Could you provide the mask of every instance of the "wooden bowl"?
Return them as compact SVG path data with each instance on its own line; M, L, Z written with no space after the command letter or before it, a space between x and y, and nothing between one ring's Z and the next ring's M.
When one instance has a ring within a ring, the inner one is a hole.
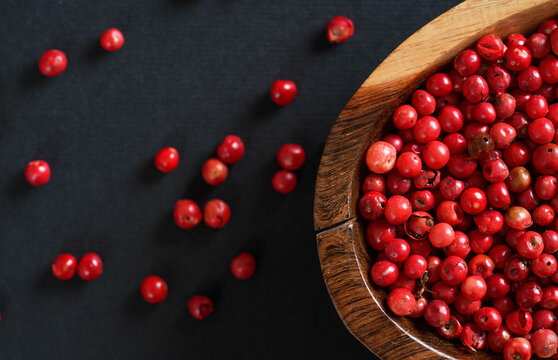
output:
M457 342L444 340L424 322L395 316L385 309L386 291L378 287L369 280L371 256L365 237L364 225L358 214L357 205L361 184L367 172L364 155L371 143L381 138L384 128L396 107L408 99L411 93L431 75L449 63L462 50L473 45L484 34L495 33L504 38L514 32L528 34L534 31L541 22L558 14L558 0L511 1L507 0L469 0L455 7L432 21L401 44L366 80L339 115L327 139L317 178L314 211L314 222L320 261L325 282L336 309L347 327L361 342L384 360L409 358L416 359L448 358L453 359L495 359L501 357L482 351L473 353Z

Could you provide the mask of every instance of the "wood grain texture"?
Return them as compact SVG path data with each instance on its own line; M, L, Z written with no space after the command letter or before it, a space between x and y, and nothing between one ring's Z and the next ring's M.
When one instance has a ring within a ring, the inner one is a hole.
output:
M461 50L471 46L482 36L489 33L495 33L503 37L513 32L530 33L544 20L558 15L558 0L507 1L503 0L469 0L448 11L415 33L398 47L368 78L342 111L334 125L327 140L317 177L314 210L314 221L320 260L325 281L336 308L347 327L361 341L384 360L405 358L420 359L448 358L453 359L492 359L498 356L484 352L473 353L464 350L463 346L442 339L428 327L405 318L392 317L384 312L386 292L370 283L368 274L371 264L362 224L358 219L357 206L361 183L367 171L364 162L364 154L371 143L379 139L384 132L395 108L404 102L428 76L450 63Z

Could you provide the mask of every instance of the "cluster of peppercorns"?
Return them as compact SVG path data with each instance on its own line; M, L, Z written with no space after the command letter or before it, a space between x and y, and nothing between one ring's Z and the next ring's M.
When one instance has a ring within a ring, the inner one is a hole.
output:
M371 172L363 183L359 209L362 216L369 221L366 233L367 241L376 252L376 260L371 269L371 280L379 286L388 287L387 306L395 315L422 318L444 338L458 339L471 350L488 348L509 360L558 357L558 278L556 253L558 248L558 223L555 215L558 210L558 87L558 20L547 20L528 38L518 33L510 34L505 43L495 34L483 36L473 49L467 49L458 54L448 72L435 73L426 80L425 89L415 90L410 103L397 107L392 119L396 132L371 145L366 155L366 163Z
M183 229L193 229L203 220L211 228L223 228L230 219L231 212L227 203L220 199L214 199L207 202L202 213L195 201L188 199L181 199L175 203L173 215L176 225ZM228 176L228 166L237 163L244 155L245 147L241 138L235 135L228 135L217 148L217 158L210 158L204 164L201 171L203 179L210 185L215 186L222 184ZM72 254L62 254L57 257L52 265L52 274L60 280L70 280L77 273L84 280L94 280L100 276L103 268L101 259L96 253L87 253L78 261ZM277 161L283 169L277 172L272 179L272 188L281 193L289 193L293 191L297 182L296 176L292 171L300 168L304 163L305 153L302 147L296 144L284 144L277 154ZM50 77L60 75L67 67L67 56L60 50L51 49L45 52L40 58L38 65L41 74ZM168 287L164 279L151 274L142 281L140 289L142 296L148 303L160 303L167 297ZM339 16L330 21L327 28L327 38L332 43L344 42L353 35L354 29L352 20ZM31 186L42 186L50 182L51 170L49 164L42 160L30 161L25 170L25 177ZM278 105L283 106L292 102L297 94L296 84L289 80L276 80L270 88L270 98ZM237 279L250 279L255 272L256 262L252 254L244 252L237 255L230 265L231 271ZM156 169L164 173L170 173L179 165L179 153L174 147L165 147L156 154L154 161ZM201 320L209 316L213 310L212 300L204 295L195 295L188 302L188 310L194 318ZM112 28L105 31L100 38L100 45L107 51L117 51L124 45L124 35L117 29Z
M57 257L52 265L52 272L55 277L61 280L71 280L77 271L80 278L87 281L91 281L96 279L102 274L103 264L101 259L97 253L87 253L81 257L79 263L74 255L68 254L62 254ZM67 59L65 54L59 50L52 49L47 51L40 57L38 65L40 72L47 77L53 77L62 73L67 68ZM51 170L49 165L46 161L40 160L36 160L31 162L26 166L25 173L25 177L29 184L33 186L43 186L49 182L51 175ZM115 51L121 48L124 43L124 35L117 29L112 28L105 31L100 38L100 44L106 51Z

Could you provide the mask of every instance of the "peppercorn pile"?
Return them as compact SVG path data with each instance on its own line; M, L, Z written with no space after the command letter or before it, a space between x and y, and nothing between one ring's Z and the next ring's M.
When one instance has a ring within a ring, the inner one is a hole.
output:
M444 338L458 339L471 350L484 349L499 353L507 360L557 357L558 274L557 269L558 234L556 215L558 208L558 106L557 100L558 65L558 20L546 20L529 38L517 33L508 35L505 43L498 35L490 34L479 39L474 48L459 53L448 70L430 76L422 89L414 91L409 104L401 105L393 114L393 126L397 129L369 147L365 161L371 173L364 180L359 206L361 216L370 221L367 226L367 241L377 255L369 276L375 284L388 288L387 306L395 315L422 318Z

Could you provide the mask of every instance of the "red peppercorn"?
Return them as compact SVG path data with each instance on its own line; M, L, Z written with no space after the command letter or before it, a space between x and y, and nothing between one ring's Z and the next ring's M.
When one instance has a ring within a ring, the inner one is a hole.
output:
M370 222L367 227L366 234L367 240L372 248L378 251L383 251L386 243L396 238L396 230L395 226L389 223L383 218L381 218Z
M554 31L557 28L555 28L551 31L546 33L547 36L550 36L550 40L551 50L555 53L553 54L558 54L558 32Z
M436 107L436 103L435 99L431 94L424 90L418 90L413 93L411 101L413 106L416 109L417 113L423 116L430 115L435 111Z
M287 80L276 80L272 85L270 89L270 95L272 100L278 105L283 106L291 103L294 99L297 93L297 88L294 82Z
M544 81L548 83L553 84L558 82L558 59L552 55L548 55L540 61L539 65L539 69L542 77Z
M554 126L557 127L558 127L558 103L553 103L555 104L550 104L548 108L548 112L546 116L548 119L552 121Z
M445 302L441 300L433 300L425 307L424 317L428 324L436 328L445 325L449 320L450 316L450 312L449 308Z
M467 189L462 193L461 200L461 206L465 212L472 215L476 215L481 213L486 209L487 203L486 194L481 189L472 187Z
M244 155L245 149L244 144L241 138L235 135L228 135L218 147L217 150L217 155L221 161L227 164L234 164L238 162Z
M388 296L387 301L388 306L393 313L399 316L405 316L410 315L416 305L416 301L414 296L412 292L406 289L398 288L390 292Z
M485 79L478 75L472 75L464 82L463 87L463 94L468 101L474 104L484 100L488 99L489 93L489 87Z
M460 231L455 231L455 240L448 246L444 248L444 253L448 256L457 256L463 258L463 259L467 257L471 250L469 243L469 239L467 235Z
M195 202L191 200L186 199L184 200L179 200L175 203L173 214L176 225L181 228L186 229L190 229L195 227L201 222L202 218L202 214L199 207Z
M558 336L553 330L549 329L541 329L532 334L530 341L532 348L532 352L537 356L541 358L548 358L552 357L557 353L558 341Z
M483 234L480 230L476 229L469 232L470 240L470 245L473 252L478 254L482 254L487 252L492 247L493 243L493 236L488 234Z
M511 75L508 69L500 65L496 64L491 64L487 69L486 79L491 89L497 93L502 93L506 91L510 86L512 79Z
M410 246L406 240L396 238L391 241L387 243L384 249L384 253L386 254L387 259L396 263L400 263L406 260L410 253Z
M283 169L288 170L296 170L300 168L303 164L305 160L306 155L304 149L300 145L294 144L284 144L279 150L277 154L277 160L279 164Z
M440 169L445 166L448 162L450 158L450 153L448 147L442 142L434 140L427 143L423 150L422 154L425 164L429 167L433 169ZM420 171L416 174L420 173Z
M530 307L534 306L539 303L542 299L542 288L536 282L530 281L520 286L520 287L516 292L516 302L519 307L523 309L526 309Z
M399 153L402 149L404 145L403 146L404 143L402 137L396 134L388 134L381 140L390 144L395 148L397 153Z
M453 133L446 136L443 140L444 144L448 147L451 155L464 154L467 150L467 141L465 137L459 133Z
M519 193L516 198L516 201L518 205L523 207L530 211L534 209L538 206L540 201L533 189L533 187L530 187L525 190Z
M505 182L501 182L497 183L491 184L487 187L486 195L489 202L493 207L500 209L507 207L511 204L511 199L510 194Z
M437 73L427 78L426 85L428 92L437 97L444 96L450 94L452 90L452 84L450 76L444 73Z
M407 129L411 129L416 123L418 115L415 109L411 106L406 104L398 107L394 113L392 119L394 124L397 129L401 129L403 130Z
M509 280L505 276L501 274L497 273L492 275L486 280L487 286L487 297L492 298L499 298L507 295L511 289ZM476 255L479 256L481 255Z
M503 154L504 160L508 165L510 167L525 166L530 160L530 151L528 147L522 142L513 142L509 147L505 149Z
M256 263L253 255L249 253L245 252L238 254L235 258L231 263L231 271L236 278L243 280L248 279L252 277L255 271Z
M506 183L510 191L518 193L524 191L530 186L531 182L531 177L530 173L526 168L522 167L515 167L510 170L509 176L506 180Z
M392 195L387 201L384 211L384 215L387 221L395 225L403 224L410 216L412 212L412 208L410 203L408 199L400 195Z
M557 262L555 257L551 254L543 253L531 261L531 269L534 275L540 278L547 278L551 276L556 272L557 268Z
M518 206L512 206L506 211L505 218L505 223L510 227L517 230L522 230L528 228L532 223L532 219L530 214L528 210L522 207Z
M413 279L418 279L422 277L426 271L427 267L427 261L423 256L414 254L416 255L411 255L405 260L404 267L404 273L408 278ZM557 306L558 308L558 303Z
M67 64L67 60L66 56L62 51L58 50L48 50L40 57L38 65L40 72L44 75L48 77L53 77L58 75L62 73L66 68Z
M546 204L542 204L533 210L532 218L535 223L540 226L546 226L550 225L553 221L555 217L555 213L554 209L550 206Z
M432 227L429 233L428 237L430 242L434 247L438 248L442 248L447 246L451 244L455 239L455 233L451 225L444 223L438 223Z
M556 324L556 315L551 311L544 309L538 310L534 313L533 318L533 332L538 330L548 328L554 328Z
M532 231L528 231L520 237L517 241L517 251L519 255L526 259L534 259L541 255L544 249L544 242L541 236L536 232Z
M403 176L412 178L420 174L422 167L422 162L419 156L412 152L403 152L397 159L396 163L396 167L399 173Z
M542 300L541 298L540 306L544 308L545 309L554 310L558 308L558 286L552 285L551 285L544 288L543 291Z
M504 224L504 218L500 212L495 210L488 210L474 217L475 224L476 224L480 232L484 234L491 235L495 234L503 228Z
M100 257L95 253L86 253L80 260L78 264L77 271L78 275L84 280L89 281L97 279L101 275L103 268L103 264Z
M496 111L493 105L489 102L483 102L476 104L473 114L475 120L484 123L493 123L496 119Z
M515 45L523 45L526 43L527 39L526 37L521 34L517 33L513 33L508 36L507 42L506 44L508 48Z
M544 244L544 251L548 253L556 253L558 250L558 233L555 231L551 230L547 230L541 234Z
M537 30L538 33L542 33L547 35L547 36L551 34L555 28L556 29L558 26L558 21L554 19L550 19L546 20L540 24Z
M533 154L532 163L535 169L540 173L546 175L550 175L556 173L558 170L558 145L551 143L538 146Z
M75 274L77 265L77 260L73 255L69 254L62 254L57 257L52 265L52 272L54 276L60 280L68 280L72 278Z
M455 309L459 314L464 315L472 315L477 311L480 309L482 302L479 300L475 301L471 301L466 298L461 294L457 297L457 298L453 305Z
M380 286L386 287L394 283L398 277L399 273L397 266L393 263L389 261L383 260L377 262L372 266L371 271L371 277L374 283Z
M393 284L389 286L389 290L392 291L399 288L405 289L411 292L415 291L416 285L416 280L412 279L410 279L402 272L400 272L398 278ZM384 260L377 257L377 261L379 261Z
M531 119L536 119L544 117L548 112L548 105L545 98L539 95L535 95L530 97L530 98L525 104L525 111Z
M416 301L415 308L414 306L413 310L409 316L409 317L414 318L420 318L424 315L424 311L428 302L425 298L421 296Z
M546 175L544 176L540 176L537 180L535 184L535 189L537 196L544 200L550 200L558 194L558 180L554 176Z
M396 161L397 153L395 148L391 144L381 141L379 141L372 144L367 151L366 158L366 163L370 171L371 171L377 174L382 174L387 173L394 168Z
M151 275L144 279L141 285L141 293L145 301L152 304L159 303L166 299L168 292L168 287L165 281L161 278L157 276Z
M446 199L454 200L458 198L465 189L465 184L463 181L454 179L450 175L441 181L439 187L440 192L442 196Z
M385 193L386 185L386 181L384 177L380 175L374 174L370 174L368 175L367 175L363 183L362 188L362 192L364 193L372 191L377 191L381 193Z
M188 308L190 313L195 319L199 320L203 320L209 316L210 316L213 311L213 303L209 297L202 295L195 295L189 300L188 304Z
M505 345L503 350L504 358L505 360L524 359L530 359L532 354L532 348L530 342L526 339L522 337L517 337L508 341Z
M499 159L495 160L491 160L486 162L483 166L483 174L484 178L490 182L495 183L501 182L507 179L509 175L509 170L507 166L503 160Z
M425 144L431 141L435 140L439 137L441 132L441 128L440 124L437 119L431 116L423 116L417 121L416 125L412 129L415 140L422 144Z
M459 290L457 286L451 286L439 281L435 283L432 287L432 298L437 299L444 301L446 304L451 305L456 299L459 293Z
M202 168L202 176L206 182L210 185L216 186L224 182L228 175L228 166L218 159L212 158L207 160L204 164Z
M497 329L488 333L487 338L488 345L491 350L497 353L502 353L505 345L512 337L512 334L506 326L502 325Z
M108 51L114 51L118 50L123 47L124 41L124 37L121 31L114 28L112 28L107 30L101 35L100 39L100 43L103 48Z
M290 171L284 170L278 170L274 175L272 179L272 185L275 191L283 194L287 194L292 192L296 188L297 182L297 178L296 174Z
M345 17L341 16L336 16L329 21L327 28L327 37L330 43L341 43L346 41L353 36L354 32L354 26L353 21Z
M412 186L412 180L399 174L397 171L392 171L388 176L387 181L387 185L388 191L392 193L392 194L401 195L405 194L409 192Z
M416 211L411 214L409 219L404 223L404 231L407 236L412 239L416 240L420 240L424 239L434 224L432 216L424 211ZM430 252L432 250L429 244L425 241L422 245L411 241L410 243L411 249L411 254L419 254L426 257Z
M546 34L540 33L533 33L528 39L525 45L530 51L532 55L532 57L538 59L543 58L549 54L551 50L551 42L549 38Z
M511 117L515 111L516 107L516 99L510 94L506 93L502 93L495 98L494 105L497 117L503 119L507 119Z
M552 103L555 101L556 97L556 88L555 84L549 84L543 81L542 85L541 86L534 94L544 96L547 101L547 103Z
M467 49L458 54L453 63L455 69L460 75L465 76L469 76L475 73L478 69L480 65L481 61L478 53L471 49Z
M540 73L538 68L534 66L528 66L527 68L519 72L517 76L518 85L521 90L532 92L539 90L541 88L543 81Z
M50 166L47 162L40 160L30 161L26 167L25 171L25 175L26 179L30 185L35 186L42 186L49 182L51 174Z
M520 45L515 45L510 47L505 51L504 56L506 62L506 66L509 70L516 71L520 71L526 69L529 65L531 61L531 54L528 48L524 46Z
M203 219L207 225L213 228L221 228L225 226L228 222L231 216L231 212L228 204L223 201L219 199L213 199L206 203L204 207L203 214Z
M447 223L452 226L456 226L462 223L464 218L463 210L457 202L451 201L442 201L437 208L437 217L438 221L443 223Z
M493 34L483 36L477 43L476 46L476 50L479 55L484 59L490 61L494 61L498 60L503 57L505 48L505 46L503 42L498 36Z
M167 147L160 150L156 155L154 160L156 168L163 173L167 173L172 171L178 166L179 160L179 153L175 148L171 147Z
M468 267L465 261L461 257L455 256L449 256L441 262L439 269L439 275L442 280L445 284L453 286L461 284L467 276Z
M477 167L477 163L474 159L469 156L465 154L461 154L450 157L447 167L450 174L456 178L465 179L473 174Z
M454 133L458 131L463 127L464 123L464 118L462 113L456 106L447 105L440 110L438 115L438 119L441 127L444 132L450 133Z
M481 300L485 296L487 289L485 280L480 276L472 275L465 278L461 285L461 293L464 297L470 301L474 301Z
M457 94L462 92L462 85L465 80L466 80L467 76L464 76L459 73L454 69L451 69L448 74L450 77L452 84L452 91Z
M476 312L474 316L475 323L481 330L486 331L494 331L499 328L502 323L502 318L499 312L495 308L489 307L483 307Z

